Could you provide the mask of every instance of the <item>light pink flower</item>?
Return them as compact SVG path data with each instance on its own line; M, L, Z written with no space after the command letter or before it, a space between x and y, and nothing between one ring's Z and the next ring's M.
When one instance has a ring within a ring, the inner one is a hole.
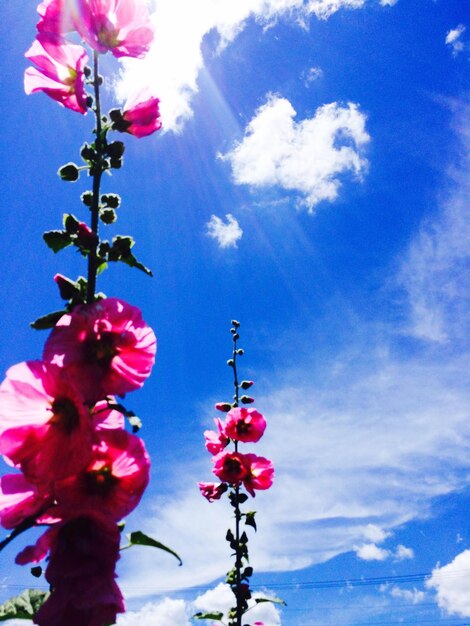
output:
M220 419L214 419L215 422L218 428L218 432L209 430L205 431L204 435L206 442L205 444L207 449L211 454L215 455L219 453L227 446L229 442L229 438L225 435L222 423Z
M146 4L141 0L75 0L74 19L74 26L85 41L95 50L101 53L111 52L116 57L132 57L143 58L148 51L153 41L154 33Z
M82 46L65 43L55 43L39 35L25 55L36 67L26 68L24 84L26 94L42 91L62 105L84 115L87 111L85 84L83 71L88 59L86 52Z
M266 427L266 421L263 415L253 408L238 407L231 409L228 413L224 425L224 434L234 440L244 442L257 442L262 436Z
M73 4L68 0L43 0L36 9L40 16L37 28L40 34L45 36L56 44L64 41L63 36L66 33L74 30L74 25L72 11Z
M118 521L131 512L137 505L148 483L150 462L143 443L141 439L122 430L102 430L96 432L91 461L84 470L55 484L55 495L58 505L55 513L63 518L74 514L98 511L111 520Z
M243 455L235 452L222 452L212 458L214 463L213 472L221 481L234 485L239 485L248 474L247 469L243 461Z
M40 626L103 626L115 623L117 614L124 611L124 602L120 591L115 581L115 566L119 556L120 533L116 524L98 515L81 515L68 520L42 536L44 547L49 543L50 555L45 575L52 588L51 595L35 616L34 622Z
M199 482L198 485L202 495L210 502L220 499L223 494L227 491L228 487L227 483L217 483Z
M88 462L90 457L93 422L104 420L109 415L105 413L93 419L83 397L70 380L59 368L35 360L14 365L7 372L7 376L0 387L0 452L16 466L21 468L28 480L43 483L67 476L81 470Z
M126 122L126 127L122 130L139 138L152 134L162 128L159 106L159 99L149 95L138 94L129 99L124 106L123 117L124 122Z
M77 306L70 314L65 314L58 322L46 342L43 357L46 362L52 363L67 370L69 375L78 382L88 401L92 403L110 394L121 395L141 387L151 371L154 362L156 350L156 339L152 330L143 320L139 309L117 298L107 298L90 305Z
M52 493L45 487L39 487L27 481L23 475L19 474L7 474L0 477L0 523L4 528L11 529L17 526L26 519L37 515L44 512L53 502Z
M274 474L274 468L272 462L264 457L260 457L254 454L243 454L241 460L246 470L246 474L242 479L245 488L254 498L255 494L254 490L266 490L272 486Z

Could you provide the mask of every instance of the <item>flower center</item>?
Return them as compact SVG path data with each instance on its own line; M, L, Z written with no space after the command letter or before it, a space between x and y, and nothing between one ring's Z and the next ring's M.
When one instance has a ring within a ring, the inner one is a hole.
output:
M116 343L116 334L111 332L101 332L97 338L90 339L84 343L85 361L97 363L105 369L109 367L113 358L118 352L115 345Z
M98 40L101 45L105 48L112 49L118 46L120 42L118 37L119 31L114 29L103 27L98 34Z
M119 480L112 474L112 470L110 466L106 465L97 470L91 470L87 472L84 477L85 483L85 489L89 495L107 496Z
M49 423L64 431L69 434L79 427L80 419L80 415L76 405L70 398L62 397L57 397L52 404L52 411L53 415L49 421Z

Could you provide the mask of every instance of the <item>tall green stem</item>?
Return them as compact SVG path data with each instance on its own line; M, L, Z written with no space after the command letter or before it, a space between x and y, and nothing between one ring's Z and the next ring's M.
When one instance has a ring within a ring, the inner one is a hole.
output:
M104 148L102 134L101 106L100 101L100 85L101 81L98 68L98 53L94 50L93 57L93 75L94 97L94 109L96 122L95 131L96 134L95 147L97 155L96 160L96 164L93 170L93 174L92 203L90 208L91 214L91 229L94 234L98 236L99 213L100 193L100 186L103 169ZM98 242L92 248L88 257L87 304L94 303L96 287L97 267L97 248Z
M240 528L241 514L239 502L240 487L238 484L235 488L235 504L234 508L235 520L235 535L236 549L235 558L236 580L236 626L241 626L242 622L243 608L241 594L241 579L242 557L240 546ZM234 385L235 390L234 397L235 405L238 406L239 402L239 387L237 371L237 345L238 333L233 334L233 350L232 359L233 363ZM238 452L238 441L235 441L235 452Z

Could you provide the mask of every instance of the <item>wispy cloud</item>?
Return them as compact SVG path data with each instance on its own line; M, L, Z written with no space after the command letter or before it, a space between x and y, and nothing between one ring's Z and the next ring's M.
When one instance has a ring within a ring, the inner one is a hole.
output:
M319 107L313 117L295 123L296 112L288 100L279 96L272 95L267 98L267 103L260 107L246 129L244 138L230 151L220 157L231 164L234 181L238 184L244 184L256 187L276 186L298 194L300 203L306 205L310 213L321 200L333 201L337 197L343 173L351 173L359 179L368 166L363 151L370 138L365 129L366 117L355 104L349 103L346 107L333 102Z
M220 248L237 248L237 242L241 239L243 232L237 220L233 216L232 214L227 214L225 222L216 215L212 215L207 225L207 232L208 236L216 240Z
M410 308L409 325L406 331L418 337L437 342L445 343L452 339L466 342L469 335L470 325L469 305L470 301L470 283L468 279L470 267L470 211L470 185L468 174L470 163L470 105L455 103L455 131L459 139L455 163L448 172L449 184L439 212L434 219L424 221L417 236L413 240L404 259L398 278L406 292Z
M312 14L320 19L326 19L341 9L357 9L366 5L364 0L275 0L199 0L153 0L153 16L156 32L155 43L146 58L137 62L131 59L125 60L121 79L118 84L118 93L124 99L132 92L144 88L149 89L161 98L161 111L165 130L179 131L192 116L192 99L198 91L198 76L204 65L201 47L205 36L211 32L217 33L219 40L215 52L222 50L238 36L249 19L254 19L265 26L280 18L297 21L303 28Z
M322 78L324 74L322 68L314 66L305 71L302 76L304 81L305 86L308 87L314 82Z

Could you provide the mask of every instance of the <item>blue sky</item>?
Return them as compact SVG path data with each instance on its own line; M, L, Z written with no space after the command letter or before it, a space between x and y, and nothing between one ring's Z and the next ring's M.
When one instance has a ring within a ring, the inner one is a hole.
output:
M230 349L229 323L235 317L242 323L242 377L255 379L256 406L268 419L268 429L256 452L273 459L277 471L274 489L256 496L259 532L251 541L255 585L285 598L289 605L281 611L265 607L265 626L354 626L377 624L465 624L470 622L470 529L468 519L470 464L469 284L470 10L469 0L238 0L151 0L157 34L155 47L144 61L102 62L107 76L105 99L109 107L146 83L161 97L165 131L144 140L128 138L124 168L105 181L106 190L120 193L124 201L112 233L135 235L137 256L154 270L154 280L128 268L113 268L100 279L99 289L139 306L158 336L159 348L152 378L127 403L144 419L143 435L153 459L152 481L139 509L128 519L128 530L141 529L170 545L184 557L182 569L167 555L136 549L123 555L118 573L131 611L119 623L123 626L187 626L190 613L226 602L226 594L219 584L230 564L224 539L229 512L222 502L210 505L199 496L195 483L212 476L202 434L215 416L213 403L231 397L231 378L225 363ZM2 8L2 64L3 190L1 239L3 280L0 368L40 356L45 335L28 329L29 321L61 305L52 278L57 271L74 277L85 271L81 259L67 250L54 257L41 242L42 231L58 227L64 210L84 217L78 198L86 183L64 184L54 175L59 165L77 158L79 146L91 136L92 120L61 108L42 94L27 98L23 91L24 54L35 35L36 1L16 0ZM4 551L0 569L2 598L38 581L12 563L23 539Z

